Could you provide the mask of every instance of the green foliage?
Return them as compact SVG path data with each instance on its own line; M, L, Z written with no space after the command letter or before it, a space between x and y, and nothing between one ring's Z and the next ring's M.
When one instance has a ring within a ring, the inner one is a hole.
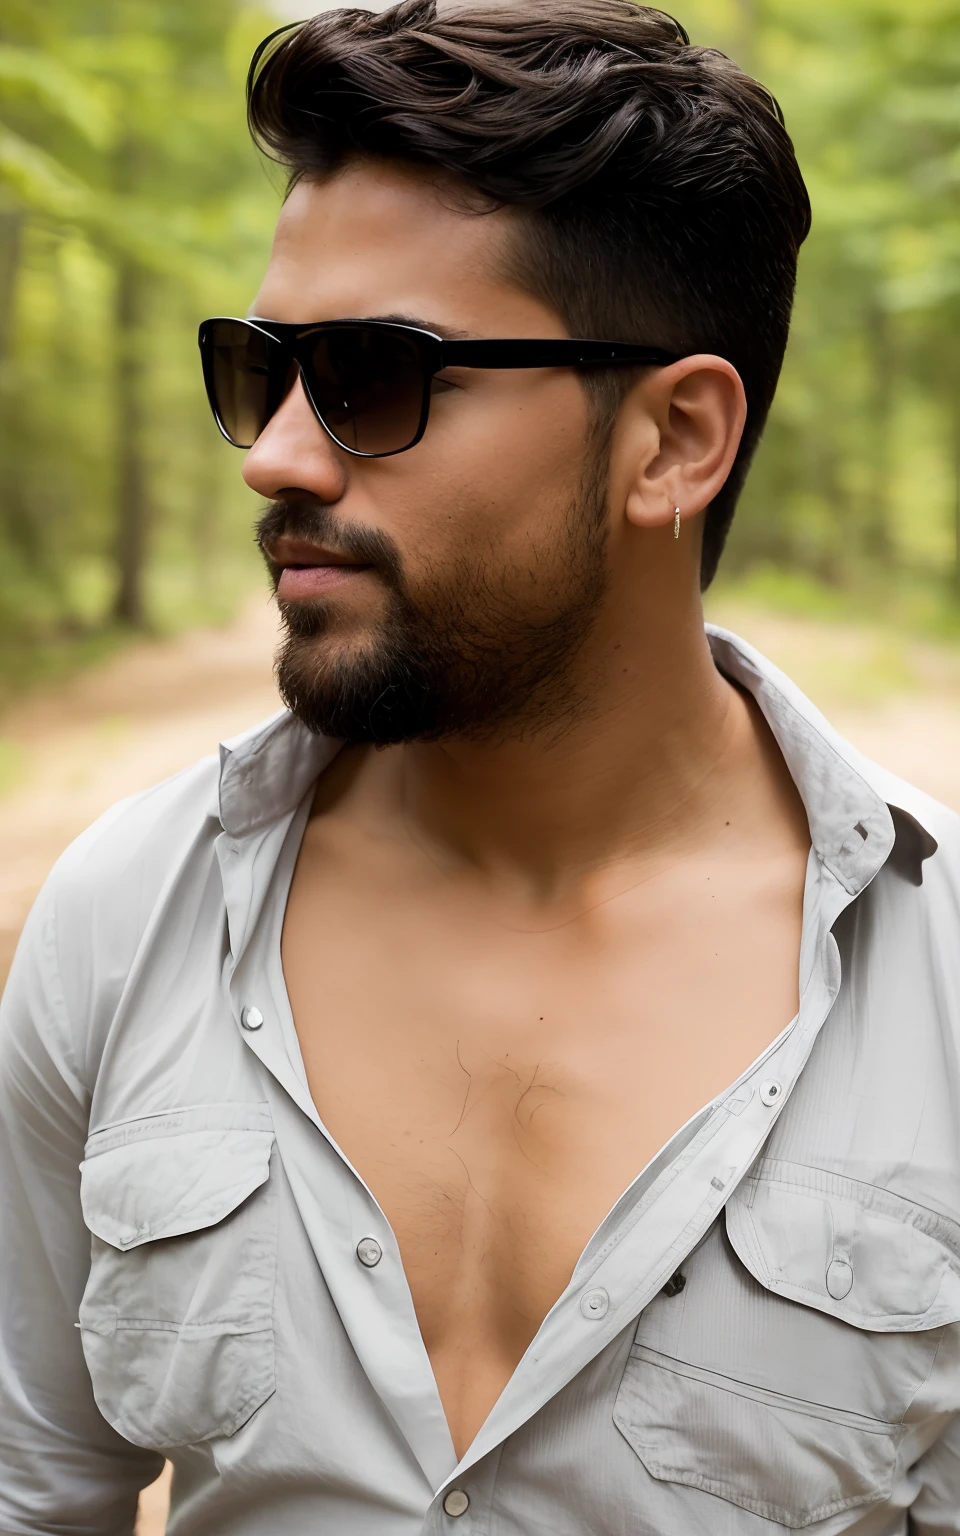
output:
M244 312L260 280L279 196L247 140L242 79L253 46L276 22L272 14L233 0L43 0L10 0L0 13L0 679L49 669L66 651L91 648L82 637L108 634L115 620L164 625L223 611L250 573L250 526L255 506L239 480L240 459L217 436L203 398L195 340L197 320L206 312Z
M225 610L254 568L247 555L253 504L239 481L240 457L220 442L206 413L195 350L195 324L204 312L243 312L258 284L278 203L276 177L258 163L245 134L242 83L251 50L277 18L244 0L6 0L0 15L0 678L58 667L64 655L97 653L122 623L174 624ZM726 49L774 89L784 108L812 194L815 227L802 256L795 326L779 395L730 540L725 576L784 605L831 606L835 591L955 635L960 625L960 8L956 0L673 0L694 39Z
M878 601L897 601L918 612L917 584L936 591L935 610L957 602L960 496L960 5L947 0L689 0L684 17L695 40L723 47L766 83L780 100L812 197L814 229L802 253L794 329L775 407L742 503L726 560L728 574L773 565L807 572L832 586L855 587Z

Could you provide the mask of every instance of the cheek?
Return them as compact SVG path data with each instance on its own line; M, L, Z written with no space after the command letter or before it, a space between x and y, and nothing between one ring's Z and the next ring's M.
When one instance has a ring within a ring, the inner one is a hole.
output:
M533 478L547 473L569 482L578 478L588 442L589 413L586 395L579 381L571 372L559 371L528 384L523 371L518 371L502 387L466 396L456 425L463 450L486 463L492 475L504 469L514 477L525 474Z
M570 374L556 374L525 387L522 373L509 380L509 387L450 394L437 400L422 446L424 466L429 464L431 477L449 511L455 505L472 507L471 529L462 531L479 541L511 545L528 541L534 525L562 516L580 487L590 441L588 404L580 382Z
M345 518L384 532L397 544L411 584L445 569L475 553L478 560L496 557L497 564L528 564L533 550L549 549L556 529L579 490L590 449L590 414L585 394L577 378L559 373L525 387L519 375L509 380L509 388L451 391L435 399L424 440L406 454L353 466L347 493L339 508Z

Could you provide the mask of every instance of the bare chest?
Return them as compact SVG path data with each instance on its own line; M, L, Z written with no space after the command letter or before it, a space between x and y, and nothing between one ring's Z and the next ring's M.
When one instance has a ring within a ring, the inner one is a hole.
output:
M418 1318L450 1419L479 1424L568 1280L582 1249L615 1201L678 1128L738 1076L787 1023L796 1009L799 908L796 889L774 901L772 891L701 894L664 891L621 901L601 918L538 933L467 919L452 901L389 897L350 884L301 879L299 870L288 903L283 942L284 971L311 1091L324 1124L372 1189L397 1237Z

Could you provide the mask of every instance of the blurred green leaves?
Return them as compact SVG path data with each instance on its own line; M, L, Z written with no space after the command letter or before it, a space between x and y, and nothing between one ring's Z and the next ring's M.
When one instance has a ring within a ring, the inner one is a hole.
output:
M253 46L275 23L273 15L235 0L45 0L42 7L10 0L0 13L0 676L32 666L35 656L116 621L137 625L165 621L163 592L194 584L197 617L229 603L248 542L252 508L239 480L239 458L221 443L205 408L195 343L197 321L209 310L244 311L259 281L278 204L277 190L249 144L244 121L243 76Z
M0 44L0 98L13 104L19 95L32 96L46 112L60 118L96 149L103 150L109 147L117 126L109 95L99 83L80 74L62 60L39 48Z
M276 171L257 162L244 123L243 78L253 47L277 22L272 13L238 0L6 0L0 15L0 674L21 671L51 647L75 645L113 623L160 623L224 609L242 576L253 508L239 481L240 457L220 442L206 411L196 358L195 323L205 312L244 312L257 286L279 200ZM905 591L922 591L921 608L960 611L960 9L958 0L673 0L695 41L721 46L751 68L779 96L810 187L815 226L802 255L794 331L776 405L741 506L726 560L733 573L793 572L791 580L874 593L887 606Z
M943 606L956 605L960 532L960 5L948 0L691 0L688 22L696 40L718 45L749 62L781 102L811 194L815 225L801 256L795 323L777 402L742 503L726 560L728 572L772 565L809 572L830 583L871 590L886 603L919 586L940 591Z

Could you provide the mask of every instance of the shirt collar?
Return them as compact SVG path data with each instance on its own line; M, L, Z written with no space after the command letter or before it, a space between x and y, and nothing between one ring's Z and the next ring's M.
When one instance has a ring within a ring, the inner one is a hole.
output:
M857 894L872 878L901 839L916 871L938 846L930 827L935 802L866 759L839 735L793 683L754 648L728 631L709 624L706 631L717 668L752 695L768 722L805 806L814 850L849 893ZM340 748L338 740L313 734L285 709L260 725L220 745L219 820L228 836L241 837L255 833L295 809Z
M901 844L917 875L923 861L938 849L931 827L936 802L869 760L840 735L789 678L754 648L730 632L708 624L707 635L718 670L752 694L773 733L805 807L814 850L851 896L860 892L884 864L895 843Z
M342 745L338 740L312 733L285 709L244 733L221 742L218 811L222 827L229 836L240 838L255 833L296 808L319 775L334 758Z

